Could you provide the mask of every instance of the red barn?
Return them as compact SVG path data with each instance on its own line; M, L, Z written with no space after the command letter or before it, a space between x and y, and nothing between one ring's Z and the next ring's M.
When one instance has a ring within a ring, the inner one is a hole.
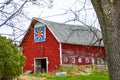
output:
M97 63L97 60L101 59L99 58L104 58L105 54L104 47L103 48L103 43L102 41L100 45L99 43L101 42L96 42L97 40L101 38L101 32L95 28L93 27L88 27L77 25L70 25L52 22L38 18L33 18L32 20L29 28L20 45L22 52L22 53L26 58L25 64L23 68L23 72L28 71L30 70L35 73L42 72L53 72L54 70L58 70L60 69L60 65L67 64L82 65L86 65L94 63ZM93 44L95 45L93 46L89 46Z

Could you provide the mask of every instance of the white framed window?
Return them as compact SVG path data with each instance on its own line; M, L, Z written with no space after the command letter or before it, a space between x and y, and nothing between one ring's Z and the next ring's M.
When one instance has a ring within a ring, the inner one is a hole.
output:
M93 57L91 61L92 61L92 65L93 64L95 63L95 59Z
M104 63L103 59L99 58L97 58L97 64L100 65L104 64Z
M82 63L82 58L79 57L78 59L78 63Z
M90 63L90 59L87 57L86 56L85 61L86 63Z
M64 57L63 61L64 59L64 62L68 62L68 57Z
M72 63L75 63L75 57L72 57Z

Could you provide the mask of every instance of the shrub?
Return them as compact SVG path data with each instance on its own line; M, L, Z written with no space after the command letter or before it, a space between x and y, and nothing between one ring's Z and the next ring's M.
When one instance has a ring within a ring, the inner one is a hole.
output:
M15 77L20 75L22 71L22 67L24 63L24 59L25 59L23 55L22 57L22 55L18 49L18 48L17 44L13 43L11 39L6 39L6 37L1 37L0 35L0 80L10 80L14 78Z

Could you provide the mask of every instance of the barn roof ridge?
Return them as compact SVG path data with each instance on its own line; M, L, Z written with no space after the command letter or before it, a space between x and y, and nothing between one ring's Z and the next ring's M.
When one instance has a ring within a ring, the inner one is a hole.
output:
M65 24L65 23L60 23L61 22L49 21L49 20L46 20L41 18L36 18L36 17L33 17L33 19L34 19L40 22L42 22L47 25L45 22L51 22L52 23L60 24L60 25L77 26L81 28L82 27L86 28L87 30L89 28L92 27L92 29L98 30L99 32L100 30L97 29L98 29L92 26L88 26L88 25L85 26L85 25L74 25L74 24ZM87 27L86 27L87 26Z
M60 23L55 22L46 20L39 18L35 18L35 16L32 20L31 25L33 21L37 22L36 21L44 24L47 25L48 28L57 40L58 42L63 43L73 44L82 45L91 45L95 43L98 39L102 38L100 30L99 30L94 27L88 27L80 25L75 25ZM97 42L94 46L104 46L103 44L103 40L100 45L99 44L99 42Z
M75 25L60 23L55 22L46 20L39 18L32 18L47 25L50 30L57 39L59 42L64 43L74 44L85 45L90 45L94 44L97 40L98 39L102 38L100 30L96 29L95 27L91 27L79 25ZM99 42L98 41L95 45L95 46L99 46ZM100 46L103 46L103 42L102 42Z

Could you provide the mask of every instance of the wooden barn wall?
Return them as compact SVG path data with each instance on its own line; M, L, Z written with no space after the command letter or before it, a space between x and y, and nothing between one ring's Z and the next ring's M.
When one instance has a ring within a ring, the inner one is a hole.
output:
M62 44L62 60L63 58L62 63L65 64L70 64L83 65L92 64L92 59L93 57L96 63L96 59L99 58L104 58L105 56L105 51L103 47L91 46L78 45L66 44ZM78 59L81 58L82 60L82 62L79 62ZM89 60L89 62L86 62L86 58L90 59ZM72 58L74 61L74 57L75 59L75 63L73 60L73 64L72 62Z
M54 71L55 66L57 66L57 69L59 69L60 63L59 47L59 44L55 38L46 26L46 38L45 42L34 42L34 26L33 24L27 35L22 44L23 54L25 57L26 55L26 59L25 64L23 68L23 71L32 70L34 73L34 58L47 57L48 59L48 72L50 72Z

